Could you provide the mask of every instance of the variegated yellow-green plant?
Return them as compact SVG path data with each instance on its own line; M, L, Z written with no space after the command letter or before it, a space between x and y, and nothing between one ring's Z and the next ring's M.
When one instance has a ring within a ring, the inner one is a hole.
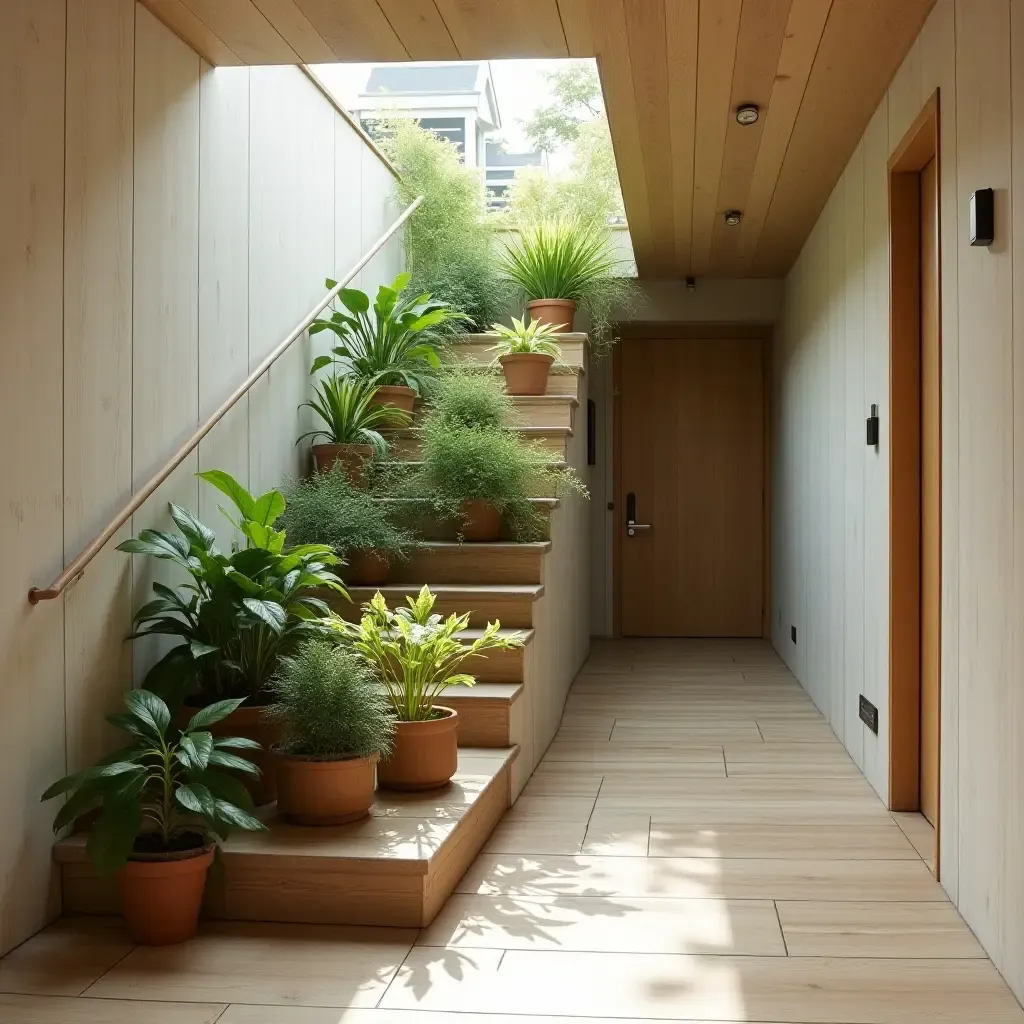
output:
M423 721L436 717L435 704L446 688L455 685L473 686L475 676L458 670L468 658L480 656L489 650L505 650L520 647L524 644L520 634L502 635L499 620L489 623L483 633L471 642L461 640L457 635L468 627L470 614L450 615L446 619L433 611L435 597L425 584L416 598L407 597L408 607L391 610L379 591L364 607L360 623L346 626L352 645L374 668L384 683L399 721Z

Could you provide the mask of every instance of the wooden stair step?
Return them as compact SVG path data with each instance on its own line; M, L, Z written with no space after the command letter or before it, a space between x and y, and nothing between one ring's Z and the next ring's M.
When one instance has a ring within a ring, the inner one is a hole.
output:
M510 770L519 748L459 748L459 769L450 786L424 794L379 791L371 816L359 822L335 827L302 827L289 825L275 815L273 804L267 811L268 832L232 834L222 846L224 871L209 878L203 911L205 918L320 924L348 924L420 928L432 921L510 804ZM121 902L114 879L97 877L86 854L85 836L78 833L56 843L53 856L60 870L64 913L118 915Z
M379 500L396 503L396 519L413 529L426 544L437 542L455 542L458 538L458 523L453 520L440 520L430 512L426 502L419 499L383 498ZM553 496L537 496L529 499L532 506L543 516L548 515L559 506L561 500ZM507 525L503 524L500 540L507 542L516 542ZM542 517L537 524L543 535L547 533L547 527ZM403 573L402 564L398 563L393 570L396 578Z
M416 550L407 561L394 565L391 572L393 582L464 583L541 583L541 560L551 549L551 541L528 543L507 542L485 543L460 543L453 541L432 541Z
M493 361L495 353L488 351L495 343L496 337L485 334L469 334L460 336L452 347L453 354L477 365L488 365ZM556 335L555 339L561 350L561 361L568 366L581 371L585 364L587 337L585 332L567 332Z
M568 441L573 435L572 427L519 426L514 428L524 440L535 445L541 450L554 454L561 460L565 460ZM389 444L389 453L392 458L404 461L420 459L422 454L420 432L415 427L380 431Z
M427 581L436 598L434 611L443 615L470 613L470 626L479 628L498 619L503 627L515 629L533 627L533 605L543 595L543 584L437 584ZM415 598L422 585L418 584L389 584L379 587L349 586L350 602L332 601L332 605L342 617L354 621L360 617L360 604L369 601L379 590L391 608L406 606L406 597Z
M547 429L572 429L574 424L574 413L579 404L575 397L568 395L541 395L539 396L512 396L515 405L516 421L515 426L532 427Z
M512 745L511 728L512 706L524 691L523 683L478 683L471 687L460 686L452 687L443 693L439 701L441 705L455 709L459 713L458 740L460 747L506 748ZM474 659L466 667L468 671L474 671L476 662L484 659Z

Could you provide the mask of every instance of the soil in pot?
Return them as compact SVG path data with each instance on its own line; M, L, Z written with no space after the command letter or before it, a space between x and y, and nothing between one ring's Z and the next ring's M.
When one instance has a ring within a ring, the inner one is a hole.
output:
M185 837L192 843L188 848L164 853L149 853L143 850L132 854L126 866L117 876L127 928L134 942L142 945L157 946L183 942L194 936L197 929L207 873L214 856L214 846L206 845L202 835Z
M380 386L371 399L371 404L394 407L412 416L416 399L416 392L411 388L403 386ZM407 418L402 417L400 422L405 423Z
M246 773L238 773L238 777L244 782L257 806L273 802L276 798L275 760L270 750L279 740L279 726L264 715L261 707L244 704L224 719L209 728L215 737L228 736L239 736L252 739L261 744L262 749L257 751L249 750L238 752L262 770L258 778ZM178 715L179 724L183 726L200 708L185 706Z
M314 468L317 473L329 472L337 462L343 464L351 483L358 486L361 481L366 463L372 459L375 451L373 445L324 443L311 445Z
M566 332L572 332L576 308L576 304L573 300L555 299L539 299L526 303L531 322L535 321L557 327Z
M367 816L374 801L376 754L368 758L355 758L333 761L322 761L278 754L277 759L278 811L289 821L298 825L321 826L338 825L359 820Z
M503 519L501 511L489 502L477 499L463 501L462 508L462 521L459 529L464 540L470 542L493 542L499 539Z
M347 553L345 557L347 563L343 570L343 576L346 582L354 585L369 586L381 586L387 582L389 571L389 564L384 554L374 549L355 549Z
M438 717L423 721L397 723L392 754L379 762L377 775L380 788L407 791L417 791L439 788L449 783L458 766L458 750L457 739L458 713L450 708L435 706Z
M532 396L545 394L550 368L554 361L553 356L542 353L511 353L499 357L506 383L506 388L509 394L515 396Z

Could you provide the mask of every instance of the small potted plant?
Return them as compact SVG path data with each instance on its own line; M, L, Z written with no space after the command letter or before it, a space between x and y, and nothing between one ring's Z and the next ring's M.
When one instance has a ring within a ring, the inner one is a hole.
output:
M586 303L596 289L601 289L620 262L610 252L607 228L577 219L543 222L521 229L519 236L508 241L501 259L504 271L519 289L526 300L530 318L545 324L562 326L571 331L578 303Z
M511 395L543 395L546 391L549 372L552 365L561 355L561 351L554 339L558 331L567 327L564 323L553 325L534 318L528 325L521 320L512 317L512 328L496 323L488 333L500 340L488 350L498 353L495 360L501 367L505 378L507 391Z
M285 487L287 505L281 521L289 538L300 544L326 544L346 563L340 571L348 584L383 586L395 560L405 559L417 542L415 534L395 522L395 504L379 500L373 494L353 486L342 466L305 480L289 482Z
M270 688L274 701L266 711L279 725L281 738L277 746L278 810L288 821L302 825L327 826L355 821L368 815L374 799L375 767L379 756L390 752L395 721L389 701L368 663L351 649L326 641L313 641L285 660Z
M328 329L338 337L340 343L332 349L332 356L322 356L314 362L314 370L334 362L341 373L353 376L377 388L371 401L400 410L410 416L425 379L435 374L440 366L440 353L446 343L443 332L469 319L446 303L433 299L427 294L403 299L402 294L408 286L411 275L403 273L389 286L380 286L371 310L369 295L357 289L342 289L338 295L344 310L335 309L328 318L315 320L308 331L312 335ZM327 280L327 286L332 289L337 283Z
M380 428L407 424L410 418L407 413L381 406L375 402L378 387L334 372L320 379L314 386L314 398L299 407L309 407L319 418L324 426L300 436L296 444L309 437L324 437L326 441L311 444L311 450L315 470L320 473L328 471L338 462L342 463L352 481L357 484L362 477L365 461L387 453L387 443L379 432ZM311 374L315 374L330 358L325 357L314 362Z
M233 751L253 751L259 745L244 737L214 736L210 728L226 719L243 701L225 700L200 710L180 729L174 726L170 709L157 695L143 689L125 693L126 712L109 716L107 722L129 735L129 744L92 767L61 778L43 794L43 801L65 794L70 796L53 821L55 833L90 813L87 850L97 872L103 876L116 875L128 929L135 943L161 946L186 940L196 932L207 872L213 860L217 841L232 829L261 830L266 826L252 814L252 801L244 784L225 771L259 774L255 765Z
M155 635L174 637L176 644L147 674L145 686L167 700L183 720L203 706L227 699L239 699L229 719L212 727L251 738L268 750L277 737L262 712L267 685L278 669L279 659L292 653L307 639L336 636L330 609L318 593L324 589L348 596L333 568L340 560L330 547L319 543L287 547L285 532L273 527L285 509L284 496L275 489L255 498L226 472L211 469L198 475L230 498L238 513L237 518L228 517L246 544L227 553L219 551L214 533L187 510L172 504L169 509L178 533L148 530L118 546L119 550L173 563L189 578L175 590L159 582L153 583L154 597L136 612L134 638ZM263 774L250 780L256 804L270 803L275 797L273 762L268 752L255 755Z
M446 620L433 612L435 597L425 584L416 599L407 598L408 607L391 611L380 593L364 606L360 622L345 625L353 645L382 679L397 720L393 751L377 765L380 787L401 790L428 790L446 785L458 769L457 712L436 703L446 689L453 685L473 686L474 676L458 671L466 660L494 649L505 650L522 646L520 635L501 636L499 621L489 623L481 635L470 642L462 640L457 635L468 627L470 615L450 615Z

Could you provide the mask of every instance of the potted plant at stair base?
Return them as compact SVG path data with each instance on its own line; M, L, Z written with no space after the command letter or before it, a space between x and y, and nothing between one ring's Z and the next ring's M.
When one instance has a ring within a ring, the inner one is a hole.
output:
M326 589L348 598L340 579L330 568L340 561L327 544L286 545L286 533L273 527L285 508L284 496L276 490L255 498L227 473L215 469L198 475L230 498L239 516L231 520L245 544L226 554L218 549L214 533L190 512L172 503L170 513L179 533L148 530L118 546L120 550L173 563L191 579L175 589L155 581L154 598L136 612L134 638L155 635L171 636L178 642L147 674L145 685L166 700L183 719L203 706L231 698L241 706L212 728L252 738L268 749L277 736L262 712L267 684L277 671L280 658L289 655L305 640L336 636L332 612L317 592ZM256 804L271 802L275 793L273 762L268 752L254 755L263 774L250 782Z
M508 394L515 396L532 396L545 394L551 365L561 356L561 350L554 340L556 332L566 327L564 323L553 325L534 318L528 325L513 317L511 328L496 323L488 333L500 340L488 350L498 353L495 360L500 365L504 375Z
M501 636L499 621L489 623L482 634L470 643L459 639L458 634L468 627L470 615L450 615L446 620L433 612L435 597L425 584L416 599L407 598L408 607L391 611L380 593L364 606L360 623L345 625L354 648L369 662L385 685L397 719L393 751L378 764L378 780L380 787L401 790L428 790L446 785L458 769L457 712L436 702L451 685L474 685L474 676L458 671L467 659L495 649L505 650L522 646L520 635Z
M365 463L376 456L386 456L387 443L379 432L381 428L407 424L410 417L406 413L376 404L377 387L355 378L344 377L335 372L320 379L314 386L314 398L299 407L309 407L319 418L324 426L300 436L296 444L309 437L324 437L327 441L311 444L311 450L315 470L323 474L339 462L343 465L353 483L358 483L362 476ZM322 364L316 362L310 374L315 374Z
M53 822L56 833L88 813L98 811L89 823L88 853L99 875L116 874L128 929L134 942L146 945L164 945L183 941L195 935L207 873L218 841L233 828L259 830L265 827L252 813L252 800L245 786L225 770L258 775L258 767L233 751L253 752L259 746L245 737L214 736L210 727L224 722L242 700L220 701L199 711L180 730L174 726L170 709L158 696L144 689L125 693L126 712L110 716L108 722L129 735L130 743L94 766L61 779L44 792L42 800L70 794Z
M372 401L385 406L391 406L410 416L425 380L437 372L440 366L440 354L445 344L444 329L465 321L466 317L446 303L434 300L427 294L403 299L402 294L408 286L410 274L400 274L390 287L380 286L371 310L369 296L358 289L343 289L337 294L344 309L334 309L329 318L315 319L308 332L313 335L328 329L340 339L331 356L320 356L313 364L314 372L334 362L336 372L353 376L377 388ZM337 283L327 280L327 286L332 289Z
M390 751L395 727L391 704L367 662L348 647L324 641L313 641L285 660L270 689L274 700L266 713L279 724L281 737L277 746L278 810L291 823L326 827L355 821L368 815L374 799L377 757Z
M346 564L341 571L346 582L351 584L380 586L386 582L390 568L395 560L405 559L418 541L412 532L396 524L393 512L394 504L378 500L372 493L354 487L342 466L331 471L285 485L286 506L281 522L288 536L297 543L327 544Z

